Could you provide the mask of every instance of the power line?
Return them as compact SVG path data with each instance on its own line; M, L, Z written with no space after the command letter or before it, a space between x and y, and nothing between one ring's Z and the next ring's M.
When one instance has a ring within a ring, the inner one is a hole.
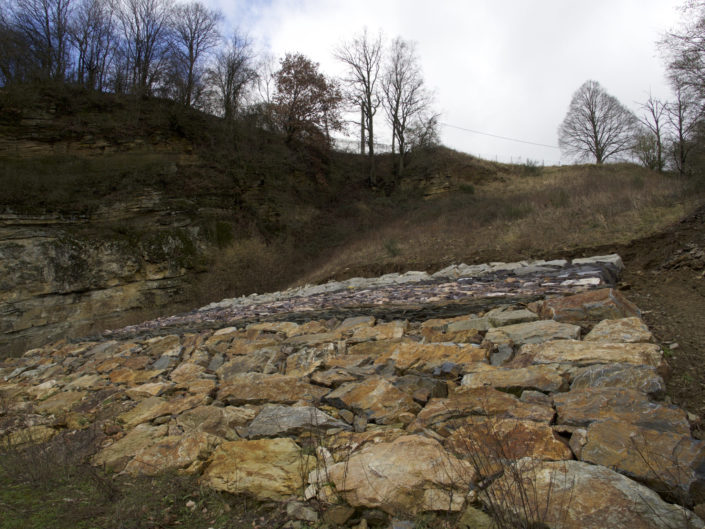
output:
M446 123L441 122L440 125L464 131L477 134L491 137L521 143L532 145L545 147L560 150L557 146L528 141L519 139L502 136L466 128Z

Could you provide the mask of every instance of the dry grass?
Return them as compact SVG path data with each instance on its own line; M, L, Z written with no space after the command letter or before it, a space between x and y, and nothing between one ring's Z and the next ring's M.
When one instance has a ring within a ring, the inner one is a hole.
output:
M460 182L451 192L430 199L405 212L377 230L368 232L338 250L336 254L305 277L303 282L312 282L370 272L417 269L436 269L453 262L479 262L498 259L509 260L567 255L584 248L623 244L652 233L681 218L696 206L700 197L692 191L689 181L624 164L604 167L578 166L544 168L538 175L527 175L519 171L471 185Z

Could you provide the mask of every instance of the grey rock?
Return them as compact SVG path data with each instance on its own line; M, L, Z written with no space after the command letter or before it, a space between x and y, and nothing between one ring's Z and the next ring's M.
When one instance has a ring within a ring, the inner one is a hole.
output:
M318 431L333 428L350 429L349 425L336 419L314 407L295 407L275 405L266 405L248 427L248 434L250 438L273 437L288 435L296 435L305 431Z

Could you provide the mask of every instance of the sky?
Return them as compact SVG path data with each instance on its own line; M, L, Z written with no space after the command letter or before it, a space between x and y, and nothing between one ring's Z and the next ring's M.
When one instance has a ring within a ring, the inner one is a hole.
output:
M253 0L205 0L208 5L223 11L228 26L248 35L259 49L280 58L287 52L299 52L320 64L321 71L330 76L341 76L345 67L334 58L334 49L366 29L375 35L380 30L388 43L397 36L415 42L427 86L434 91L434 106L441 115L440 141L449 147L488 159L521 164L529 160L547 165L571 162L558 149L557 129L563 120L574 92L588 79L597 80L606 91L636 113L649 94L666 100L671 97L663 60L656 44L666 31L679 25L681 0ZM375 123L380 144L392 142L379 111ZM526 143L497 138L491 135L520 140ZM351 126L350 139L358 137Z

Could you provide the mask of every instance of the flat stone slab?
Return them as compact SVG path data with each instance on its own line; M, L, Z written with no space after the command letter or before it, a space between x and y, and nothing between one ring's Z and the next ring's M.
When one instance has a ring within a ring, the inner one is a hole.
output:
M336 428L347 430L352 429L348 424L336 419L314 407L306 406L296 407L273 405L269 405L264 407L248 427L248 437L252 439L263 437L281 437L289 435L296 435L307 432L313 435L324 435L327 429Z
M647 343L619 343L585 342L573 340L556 340L538 344L528 344L521 347L514 362L521 362L520 358L524 356L528 362L539 364L562 363L570 363L580 367L595 364L617 363L650 366L661 369L665 368L662 351L658 345Z

